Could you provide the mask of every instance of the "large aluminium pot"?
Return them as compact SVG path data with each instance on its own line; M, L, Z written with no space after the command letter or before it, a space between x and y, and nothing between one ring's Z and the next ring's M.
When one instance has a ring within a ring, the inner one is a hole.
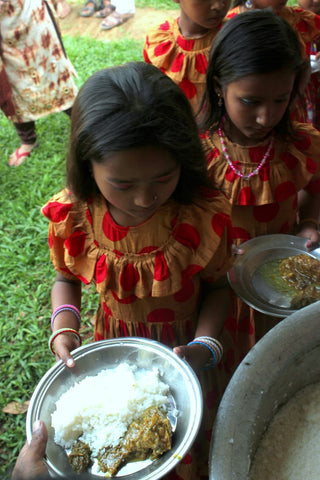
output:
M242 361L232 378L226 390L220 405L214 427L211 445L209 473L210 480L247 480L253 458L262 436L279 407L299 390L312 383L320 381L320 300L292 314L278 324L263 337L252 349Z

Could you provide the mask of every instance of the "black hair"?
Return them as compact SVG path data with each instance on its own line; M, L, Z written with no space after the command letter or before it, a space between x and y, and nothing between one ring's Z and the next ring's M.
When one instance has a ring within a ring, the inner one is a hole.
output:
M294 134L289 110L293 99L299 95L299 86L305 74L306 64L302 57L300 44L296 33L287 22L272 11L267 10L255 10L242 13L234 17L227 22L218 34L211 48L206 76L206 91L202 103L200 121L201 129L208 131L215 131L220 124L223 117L226 113L224 105L220 106L217 88L222 88L230 83L248 75L272 73L280 70L295 73L295 80L287 110L276 128L277 133L286 137Z
M101 70L92 75L84 84L79 92L72 109L71 133L67 166L67 179L69 187L79 200L85 200L99 192L91 172L92 162L102 163L106 157L114 152L150 145L168 150L174 157L181 168L180 180L172 197L181 203L191 203L199 188L208 184L206 163L198 133L198 129L188 100L180 88L168 77L154 66L143 62L130 62L123 65Z

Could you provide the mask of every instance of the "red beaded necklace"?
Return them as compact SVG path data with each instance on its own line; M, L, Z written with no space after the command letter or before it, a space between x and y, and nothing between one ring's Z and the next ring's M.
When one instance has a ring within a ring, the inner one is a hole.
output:
M265 163L269 157L272 148L274 144L274 136L271 137L269 143L267 150L261 161L257 167L249 174L244 174L234 166L230 158L226 148L224 139L223 134L223 130L224 120L223 118L221 124L218 129L218 133L221 143L224 156L233 172L240 177L246 179L244 180L249 180L253 176L257 175L259 171Z

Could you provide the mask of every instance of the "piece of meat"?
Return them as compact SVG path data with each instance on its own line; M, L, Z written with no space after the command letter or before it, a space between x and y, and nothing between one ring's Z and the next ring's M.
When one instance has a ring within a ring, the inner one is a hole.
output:
M101 470L114 476L125 463L136 460L145 460L146 458L155 459L159 457L166 451L171 449L171 441L172 431L170 422L167 417L163 414L159 408L155 407L150 407L139 419L131 424L121 443L115 447L106 447L100 450L98 457L99 466Z

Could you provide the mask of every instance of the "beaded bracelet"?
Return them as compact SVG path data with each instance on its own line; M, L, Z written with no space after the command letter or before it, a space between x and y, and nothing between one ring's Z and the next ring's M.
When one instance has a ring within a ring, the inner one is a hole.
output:
M315 225L317 230L318 228L319 230L319 222L314 218L304 218L300 220L299 225L301 225L305 223L311 223Z
M69 333L71 334L79 341L80 345L82 344L82 340L81 336L77 330L70 328L62 328L58 330L54 332L53 332L49 339L48 344L50 350L54 355L55 353L53 346L54 340L61 334Z
M77 318L80 327L81 321L81 315L79 309L73 305L69 304L64 304L62 305L57 307L53 312L51 318L51 328L53 328L53 326L56 316L60 313L64 311L70 311L74 313Z
M217 340L211 337L209 337L202 336L196 338L191 342L187 343L189 344L187 345L198 344L202 345L209 349L211 353L213 358L213 362L208 361L204 366L204 368L211 368L217 365L220 361L222 357L223 353L223 348L221 343Z

